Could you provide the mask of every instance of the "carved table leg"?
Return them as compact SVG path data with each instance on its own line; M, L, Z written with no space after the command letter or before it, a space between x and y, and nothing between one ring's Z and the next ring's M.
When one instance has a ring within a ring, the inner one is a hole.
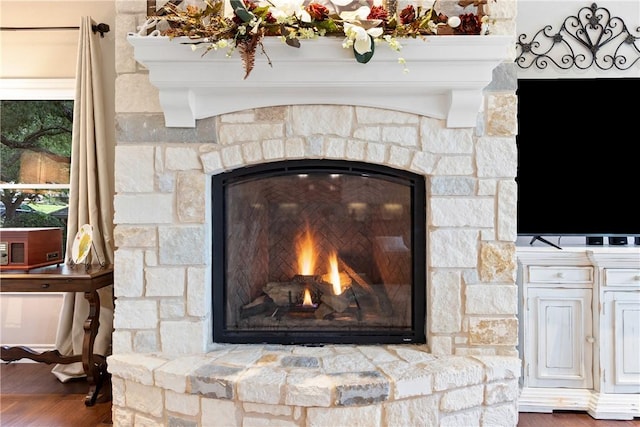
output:
M94 344L99 326L100 304L99 296L97 291L84 292L85 299L89 302L89 314L83 326L84 330L84 334L82 350L82 362L83 368L87 376L87 380L89 384L89 391L85 399L85 406L93 406L95 403L102 384L107 373L106 368L106 359L102 356L94 354Z
M0 349L0 358L4 361L14 361L23 358L27 358L39 362L50 364L56 363L67 364L77 362L82 362L84 372L87 376L87 381L89 385L89 391L85 399L85 406L94 406L101 387L107 375L106 357L99 355L95 355L93 349L95 340L99 326L100 304L99 296L97 291L84 292L85 297L89 303L89 314L83 325L84 333L81 355L73 355L69 356L60 354L57 349L40 353L23 346L14 346L16 347L2 346Z

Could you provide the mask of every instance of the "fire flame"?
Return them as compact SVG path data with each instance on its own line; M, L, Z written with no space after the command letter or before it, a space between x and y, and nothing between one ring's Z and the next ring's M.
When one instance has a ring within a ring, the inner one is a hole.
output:
M312 235L307 225L307 228L302 238L297 242L297 257L299 274L304 275L313 275L315 269L316 255Z
M342 289L339 270L338 265L338 261L336 252L332 252L329 257L330 271L329 273L330 277L330 282L332 285L334 294L339 296L342 292Z
M318 257L314 241L312 232L307 224L305 232L301 234L296 242L297 259L299 274L305 276L311 276L316 274L315 268ZM339 265L337 251L333 250L329 255L328 259L329 263L329 272L323 275L323 280L331 284L334 295L339 295L343 293L343 289L342 285L343 279L347 284L346 279L341 278L341 274L339 270ZM307 298L308 290L305 290L305 300L304 305L312 305L310 296L307 304Z
M305 307L312 307L314 306L309 289L305 288L304 293L303 301L302 305Z

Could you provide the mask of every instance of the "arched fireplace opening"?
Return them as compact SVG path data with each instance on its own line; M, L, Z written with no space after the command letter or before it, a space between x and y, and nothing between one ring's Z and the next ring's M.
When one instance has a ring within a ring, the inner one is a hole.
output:
M213 341L222 343L326 344L333 343L425 343L426 271L426 229L425 180L423 176L384 166L365 163L322 159L307 159L266 163L212 176L212 243Z

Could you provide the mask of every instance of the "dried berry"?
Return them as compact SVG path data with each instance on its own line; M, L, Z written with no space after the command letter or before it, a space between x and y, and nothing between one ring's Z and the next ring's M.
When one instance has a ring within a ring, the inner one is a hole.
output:
M329 11L327 7L318 3L310 3L306 8L306 10L314 21L321 21L327 18Z
M386 21L388 18L388 11L382 6L373 6L368 16L367 15L367 19L376 19Z
M416 13L415 9L412 5L408 5L401 11L399 16L402 24L404 25L409 24L415 21L416 17Z

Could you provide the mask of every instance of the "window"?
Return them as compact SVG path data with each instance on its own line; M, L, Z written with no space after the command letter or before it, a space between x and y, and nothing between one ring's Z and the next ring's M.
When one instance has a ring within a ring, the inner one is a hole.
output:
M0 119L1 127L0 162L0 226L5 228L36 227L62 227L65 237L69 197L74 94L74 79L41 80L37 79L21 80L0 80Z

